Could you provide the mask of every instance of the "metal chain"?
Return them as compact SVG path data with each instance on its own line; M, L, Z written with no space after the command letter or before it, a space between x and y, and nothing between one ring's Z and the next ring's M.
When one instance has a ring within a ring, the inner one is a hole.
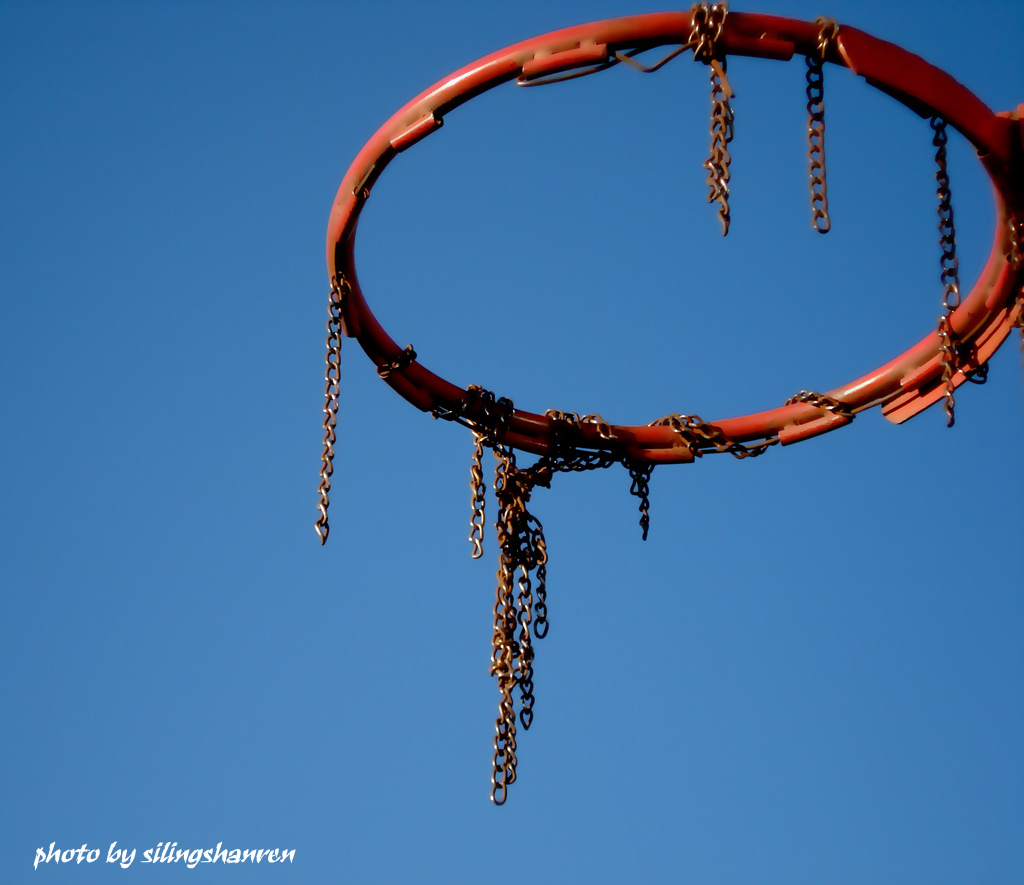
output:
M715 57L716 41L720 38L728 10L728 2L712 4L705 2L697 2L691 8L691 32L686 45L694 45L694 56L696 60L708 63Z
M471 555L473 559L481 558L483 551L482 547L486 517L485 512L485 502L486 484L483 479L482 458L485 434L475 429L473 433L475 446L471 466L471 478L470 482L472 511L471 515L469 540L473 548Z
M707 4L699 3L692 7L692 28L689 43L694 44L694 59L709 64L712 108L710 132L711 138L710 155L703 165L708 172L707 183L709 188L708 203L719 202L718 216L723 226L723 236L727 235L730 223L729 190L731 156L727 148L734 135L734 118L729 99L735 96L727 77L725 56L718 53L717 42L721 35L728 12L728 3Z
M434 417L444 417L450 420L459 420L473 430L475 444L471 467L471 514L469 539L473 549L471 556L476 559L481 557L485 525L485 503L486 485L483 479L482 454L484 445L492 446L497 437L503 432L514 411L512 401L503 397L497 400L493 393L477 385L470 385L454 411L432 410ZM471 420L464 419L467 410L475 404L481 404L478 408L478 417Z
M497 463L494 486L498 509L495 525L499 549L490 673L497 678L500 697L495 727L491 800L498 805L505 803L508 787L516 780L517 714L512 692L518 685L520 698L518 721L528 730L534 718L533 641L547 635L549 629L546 588L547 548L542 524L527 508L534 487L549 487L555 472L579 472L604 468L623 460L607 451L579 451L564 434L557 452L540 457L531 467L519 469L513 449L484 434L477 441L492 448ZM652 467L631 469L644 517L647 510L647 483ZM553 423L578 430L581 421L572 414L554 411ZM603 418L588 416L601 432Z
M581 422L578 414L571 412L565 412L549 408L544 415L549 419L551 440L556 449L573 448L578 440Z
M576 413L550 409L544 413L550 422L551 438L556 448L574 445L584 424L594 426L599 437L604 440L614 440L614 434L609 423L598 414L589 414L581 417Z
M947 167L947 145L946 122L941 116L933 116L930 124L934 132L933 144L936 148L938 211L941 255L940 264L940 278L944 291L943 300L944 314L938 319L938 331L942 361L942 380L945 387L945 400L944 407L947 417L947 426L952 427L955 422L954 410L955 406L953 378L958 366L955 337L951 325L951 316L960 303L958 261L956 253L955 229L949 177Z
M553 476L560 472L584 472L623 463L632 479L630 492L639 499L640 524L646 541L649 530L649 484L654 465L639 464L606 449L582 450L577 447L579 431L585 423L595 426L601 439L614 439L614 430L601 416L548 410L553 448L529 467L518 468L514 449L500 442L495 431L487 427L490 406L506 405L494 412L511 415L511 402L494 399L492 393L471 387L457 409L443 412L442 417L464 416L468 404L482 397L484 424L470 419L475 441L472 485L475 515L479 481L476 467L484 445L492 449L496 462L494 488L498 511L495 525L500 553L494 607L490 674L498 680L499 703L493 743L492 802L503 805L517 770L517 721L527 730L534 720L534 641L547 635L549 628L546 589L547 548L542 524L527 509L535 487L550 487ZM777 436L749 446L727 438L720 429L701 420L698 416L670 415L651 424L671 426L698 456L702 446L740 458L758 456L780 441ZM823 403L837 403L819 395L802 393ZM518 715L513 693L518 685L520 701ZM498 416L493 427L504 427Z
M520 701L521 705L520 720L524 729L529 729L533 719L533 669L532 664L534 656L530 633L533 616L532 611L534 603L529 568L524 564L519 564L517 608L517 619L521 629L518 638L518 656L515 677L520 690Z
M531 546L535 552L536 568L536 594L533 608L534 618L534 637L538 639L544 638L548 634L549 624L547 617L546 594L546 581L547 549L542 525L535 519L530 518Z
M496 447L493 451L498 462L495 480L495 489L499 506L499 514L496 526L500 551L497 588L494 610L492 649L490 674L497 677L500 695L499 712L495 725L492 784L492 801L499 806L507 799L507 789L516 779L516 717L512 695L515 682L515 613L512 586L515 565L513 561L511 520L509 496L514 494L510 488L511 471L515 470L515 456L512 450Z
M759 443L748 445L730 439L716 426L705 422L697 415L672 414L651 422L648 426L667 426L678 434L686 447L697 457L703 457L704 449L709 448L718 453L728 452L738 459L758 456L765 453L769 448L779 442L779 437L772 437Z
M1009 244L1006 254L1009 265L1015 270L1019 268L1024 258L1024 222L1019 221L1011 215L1007 220L1010 232ZM1017 295L1015 301L1018 311L1016 325L1020 332L1022 353L1024 353L1024 286L1022 286Z
M707 183L709 188L708 203L719 202L717 214L722 224L723 237L728 234L731 219L729 201L729 190L731 155L727 148L733 137L733 113L728 99L733 95L725 76L725 61L718 70L712 65L711 84L712 113L710 130L711 138L711 148L710 155L703 167L708 170Z
M1008 263L1013 269L1017 269L1024 258L1024 222L1019 221L1012 216L1007 218L1007 225L1009 229L1009 243L1005 253Z
M964 363L969 364L977 359L977 350L973 344L965 342L959 342L955 347L956 364L964 375L966 381L979 385L987 383L989 368L988 360L982 363L973 369L963 369Z
M379 375L382 379L387 380L393 371L398 371L407 366L417 358L417 354L411 344L406 346L398 358L393 361L378 365L377 370Z
M1021 349L1024 354L1024 286L1022 286L1016 297L1016 305L1018 309L1018 314L1016 323L1021 335Z
M591 414L585 415L580 419L580 424L589 424L595 426L599 437L605 440L610 440L615 437L608 422L603 419L599 414Z
M828 205L825 163L825 130L824 107L823 63L830 44L839 31L836 19L820 17L815 22L820 26L816 42L817 56L806 55L807 109L809 115L808 136L808 149L812 218L812 224L816 231L823 234L830 230L831 224Z
M813 391L803 390L785 401L786 406L798 403L808 403L817 407L852 419L855 413L847 404L836 399Z
M528 729L533 720L533 650L531 636L534 602L530 571L537 571L539 601L543 602L547 554L541 523L526 509L534 484L550 484L550 471L521 470L516 466L515 451L496 442L493 446L496 461L495 492L498 503L497 534L500 551L494 618L491 674L497 677L501 698L495 728L492 785L492 801L502 805L507 796L507 788L516 779L516 713L512 697L514 686L519 685L521 706L520 722ZM548 631L545 617L543 634L536 629L533 634L538 638Z
M640 515L639 524L642 530L642 540L647 541L650 522L649 513L649 481L655 465L639 465L626 463L632 481L630 493L640 499L639 509Z
M329 295L325 362L324 417L323 424L324 434L321 461L318 510L319 514L315 524L315 529L320 539L321 546L326 543L329 532L328 512L335 445L340 379L341 335L342 315L344 300L349 288L347 280L339 273L333 281Z

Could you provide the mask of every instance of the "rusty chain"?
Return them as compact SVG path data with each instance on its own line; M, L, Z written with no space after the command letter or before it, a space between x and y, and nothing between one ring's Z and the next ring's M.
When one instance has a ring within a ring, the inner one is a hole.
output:
M535 602L530 572L536 572L538 600L543 601L547 556L542 524L526 509L534 484L550 484L550 473L544 475L536 470L537 466L524 470L518 469L514 450L495 441L492 446L497 463L494 488L498 504L496 527L499 552L490 675L497 677L500 695L499 712L495 725L492 785L492 802L501 805L507 797L507 788L516 779L516 712L512 695L513 690L518 684L520 693L520 721L527 730L533 719L533 651L531 633ZM544 635L535 629L534 636Z
M475 444L471 464L471 514L469 539L473 549L472 558L476 559L482 556L482 546L485 528L486 484L483 479L482 456L484 444L489 445L503 432L514 410L512 402L504 397L497 399L493 393L477 385L470 385L455 410L450 412L439 410L431 411L435 418L441 417L466 423L472 430ZM465 419L466 411L475 404L478 404L479 418L471 420Z
M474 446L470 472L471 510L469 539L474 560L482 557L486 518L486 489L482 461L484 447L491 449L497 463L494 482L497 510L495 525L499 554L494 606L490 674L497 679L500 696L493 745L492 802L501 806L517 776L517 722L528 730L534 719L534 643L549 631L546 586L547 548L542 523L527 509L534 487L549 487L555 472L585 472L622 463L631 478L630 494L638 498L639 524L646 542L650 524L650 481L655 465L636 462L607 448L579 449L582 429L590 425L602 441L614 441L616 432L601 416L549 410L551 450L528 468L518 468L515 450L501 441L514 410L511 402L472 384L456 407L432 407L431 415L460 423L472 429ZM728 12L728 3L695 3L689 40L653 66L646 67L631 57L641 49L615 53L615 60L652 73L689 47L710 70L711 96L710 155L702 166L707 170L708 204L717 201L723 236L729 234L731 157L728 147L734 137L733 91L726 72L726 57L719 44ZM954 425L954 375L969 355L955 337L950 320L961 299L947 155L946 121L937 115L931 119L935 150L944 315L937 320L948 426ZM813 228L826 234L831 228L826 179L823 63L839 32L835 19L819 17L815 53L806 56L809 171ZM339 273L331 286L327 323L323 449L316 530L323 545L329 533L328 513L338 409L343 307L350 285ZM781 441L777 435L748 444L730 438L717 426L703 421L698 415L670 414L649 424L670 428L695 458L710 452L730 454L739 459L759 456ZM856 413L848 403L805 389L785 402L802 403L851 420ZM1006 259L1016 269L1024 258L1024 224L1010 218ZM405 368L418 357L410 344L391 361L376 366L382 380ZM1024 350L1024 287L1015 298ZM984 382L988 363L971 372L967 380ZM514 694L518 686L518 713Z
M785 401L786 406L798 403L807 403L838 415L852 419L855 414L851 407L839 400L813 391L803 390Z
M655 466L650 464L643 465L625 463L632 481L630 493L638 498L640 502L638 507L640 514L639 524L642 530L642 540L647 541L650 522L649 511L650 504L649 499L649 480Z
M747 445L729 438L717 426L705 422L697 415L674 414L652 421L648 426L666 426L671 428L695 457L702 457L705 449L709 448L718 453L728 453L739 459L758 456L765 453L771 447L779 442L779 438L775 436L758 443Z
M329 533L328 511L335 445L340 379L341 336L342 314L345 297L349 290L349 282L339 273L333 282L329 293L325 363L324 416L322 425L324 430L323 449L321 458L320 481L318 487L319 501L318 506L319 514L315 526L321 545L325 544Z
M955 403L953 377L959 365L955 338L951 324L951 316L960 303L958 261L956 252L955 229L947 162L947 146L946 122L941 116L933 116L929 122L934 132L933 145L936 149L935 159L937 167L936 174L941 255L940 264L940 280L943 286L943 302L944 312L937 322L942 366L942 381L945 387L944 409L947 416L947 426L952 427L955 422Z
M482 458L485 434L475 430L473 434L474 440L474 450L471 465L471 477L470 481L471 497L471 514L469 539L473 549L471 555L473 559L481 558L483 551L482 546L486 519L485 510L485 501L486 485L483 479Z
M392 372L400 370L412 363L417 358L417 354L412 345L407 345L395 360L378 365L377 370L379 375L383 380L387 380Z
M555 472L582 472L624 463L634 481L630 492L640 498L641 525L645 539L649 523L648 483L653 467L633 464L606 450L589 451L577 449L578 433L584 424L593 425L602 439L613 439L612 427L598 415L579 416L574 413L548 410L554 451L540 457L531 467L519 468L514 449L499 442L499 432L486 429L482 422L473 423L475 440L473 478L474 510L476 514L477 487L476 460L484 446L491 448L497 463L494 486L498 509L495 525L500 556L495 597L490 674L497 678L500 697L493 744L492 801L499 805L505 803L508 787L515 781L517 763L517 708L512 694L518 685L519 693L518 723L528 730L534 718L534 640L546 637L549 628L546 588L547 548L542 523L527 509L534 487L549 487ZM490 392L471 387L457 412L465 412L465 401L483 401L485 416L493 403L495 414L507 416L512 409L503 410ZM503 428L506 418L498 417L494 425Z
M1021 349L1024 354L1024 286L1022 286L1017 295L1016 300L1016 305L1018 310L1018 314L1016 324L1021 336Z
M830 230L831 222L828 207L825 161L825 130L824 107L823 64L829 47L839 31L836 19L819 17L815 21L819 28L816 44L817 55L806 55L807 109L809 115L808 134L808 149L812 218L812 225L817 232L824 234Z
M1018 221L1015 217L1011 216L1007 218L1007 224L1009 231L1009 242L1005 252L1007 260L1011 267L1016 270L1024 259L1024 222Z
M510 520L508 496L514 493L510 489L510 472L516 468L514 451L494 449L498 462L495 480L495 491L498 498L499 512L496 526L500 551L498 577L494 615L490 674L497 677L500 695L499 712L495 727L492 784L492 801L500 806L507 797L507 788L516 778L516 717L512 695L515 678L514 668L515 620L512 586L514 565L511 547L514 530L509 527Z
M694 3L691 9L691 31L687 45L694 45L694 56L696 60L709 64L716 58L716 41L720 38L728 12L728 3L724 2L712 4L705 2Z
M710 133L711 137L710 155L703 165L708 172L707 183L709 188L708 203L719 202L718 216L723 226L723 236L727 235L730 223L729 190L731 156L726 146L733 140L734 117L729 100L735 96L727 78L725 57L718 49L717 42L721 35L728 12L728 3L697 3L691 8L692 28L688 43L694 46L694 59L708 65L710 69L711 97L712 107Z
M1024 259L1024 221L1019 221L1011 215L1007 220L1009 231L1009 242L1006 252L1006 257L1009 264L1014 270L1018 269ZM1015 302L1018 312L1015 324L1021 334L1021 349L1024 354L1024 285L1018 292Z

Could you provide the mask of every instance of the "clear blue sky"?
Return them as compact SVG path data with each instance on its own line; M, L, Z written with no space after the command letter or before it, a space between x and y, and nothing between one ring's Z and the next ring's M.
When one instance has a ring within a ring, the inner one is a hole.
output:
M6 3L0 9L3 434L0 882L444 882L943 883L1024 881L1024 604L1021 556L1024 373L1017 339L992 360L990 383L961 391L953 431L937 407L897 428L872 410L839 432L741 463L721 456L654 471L650 540L642 543L625 471L559 477L533 499L548 536L550 633L537 647L535 724L519 741L519 779L502 809L488 802L496 687L488 675L496 551L490 530L481 562L469 559L469 432L419 413L386 387L353 341L345 349L330 543L321 549L313 532L320 447L327 212L347 165L378 126L410 97L463 64L518 40L588 20L658 10L645 0L484 3ZM807 202L803 62L733 61L732 232L724 241L705 191L707 72L687 54L651 77L622 68L548 89L499 88L451 114L442 130L397 160L377 185L360 227L361 283L390 333L458 385L480 383L537 412L554 407L636 424L676 411L714 419L774 406L802 388L829 389L886 361L923 336L941 312L932 151L928 124L843 69L826 68L827 153L833 232L812 233ZM811 19L823 13L909 48L952 74L998 111L1024 102L1024 3L752 1L732 8ZM971 150L955 136L949 156L964 285L972 284L991 246L994 216L989 185ZM183 848L295 848L292 866L142 865L142 851L171 840ZM101 862L31 868L37 847L102 848ZM103 862L111 842L140 853L128 871Z

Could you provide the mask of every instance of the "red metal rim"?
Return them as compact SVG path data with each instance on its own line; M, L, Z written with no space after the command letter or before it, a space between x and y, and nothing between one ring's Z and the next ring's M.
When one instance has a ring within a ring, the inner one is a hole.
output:
M652 14L600 21L546 34L502 49L462 68L417 96L391 117L360 151L340 184L328 225L327 260L330 279L343 281L343 328L378 366L394 364L385 381L418 409L479 420L483 414L466 408L465 391L428 370L416 359L403 358L403 350L383 329L368 306L356 275L354 245L359 215L373 185L390 160L441 126L443 115L479 94L516 78L555 75L609 62L615 52L685 44L693 27L691 12ZM953 378L957 387L998 349L1019 319L1021 308L1017 295L1024 285L1024 261L1010 260L1024 213L1024 164L1020 115L996 114L952 77L903 49L844 25L830 46L825 60L844 65L923 116L940 116L974 145L991 179L996 195L997 223L993 248L982 274L951 316L951 331L969 354ZM889 419L900 423L943 398L940 336L932 330L921 341L885 365L824 395L843 404L840 412L802 402L744 416L710 421L729 440L745 443L800 441L850 423L852 414L879 405ZM718 44L726 54L781 60L815 53L820 25L769 15L728 13ZM584 424L578 434L578 448L608 451L642 464L692 461L695 453L671 427L611 424L611 434L599 435L597 426ZM516 408L498 437L506 444L539 455L556 449L552 419Z

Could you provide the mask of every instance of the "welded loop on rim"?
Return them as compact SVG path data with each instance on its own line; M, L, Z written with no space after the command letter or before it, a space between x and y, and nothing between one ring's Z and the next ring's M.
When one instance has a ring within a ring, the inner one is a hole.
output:
M957 387L1000 346L1012 327L1021 323L1015 297L1024 281L1024 261L1011 266L1008 257L1013 251L1011 218L1024 218L1024 165L1019 121L995 114L953 78L906 51L844 25L827 48L827 61L843 64L924 117L940 116L973 144L995 186L998 218L996 244L978 281L950 316L950 330L957 345L971 344L978 364L959 366L951 381ZM402 349L375 320L355 275L354 240L359 214L377 178L396 155L439 127L442 115L489 89L516 79L535 58L556 58L546 69L558 69L558 56L600 46L611 52L684 45L692 32L692 16L685 13L664 13L591 23L527 40L474 62L419 95L393 116L360 152L341 185L328 229L328 271L342 270L353 288L344 311L345 335L356 338L376 365L392 363ZM934 328L925 338L887 364L823 394L846 404L853 413L881 404L888 419L900 422L937 401L942 396L941 337ZM816 54L820 25L777 17L729 12L719 41L722 54L781 59ZM745 416L708 422L726 439L754 446L799 441L849 423L849 419L804 401ZM582 451L605 452L643 464L692 461L695 455L670 428L610 424L611 440L598 434L596 425L582 424L577 445ZM473 426L479 416L472 407L458 415L464 390L434 374L416 359L389 373L387 383L417 408ZM502 437L502 444L541 455L553 452L550 421L542 415L517 408Z

